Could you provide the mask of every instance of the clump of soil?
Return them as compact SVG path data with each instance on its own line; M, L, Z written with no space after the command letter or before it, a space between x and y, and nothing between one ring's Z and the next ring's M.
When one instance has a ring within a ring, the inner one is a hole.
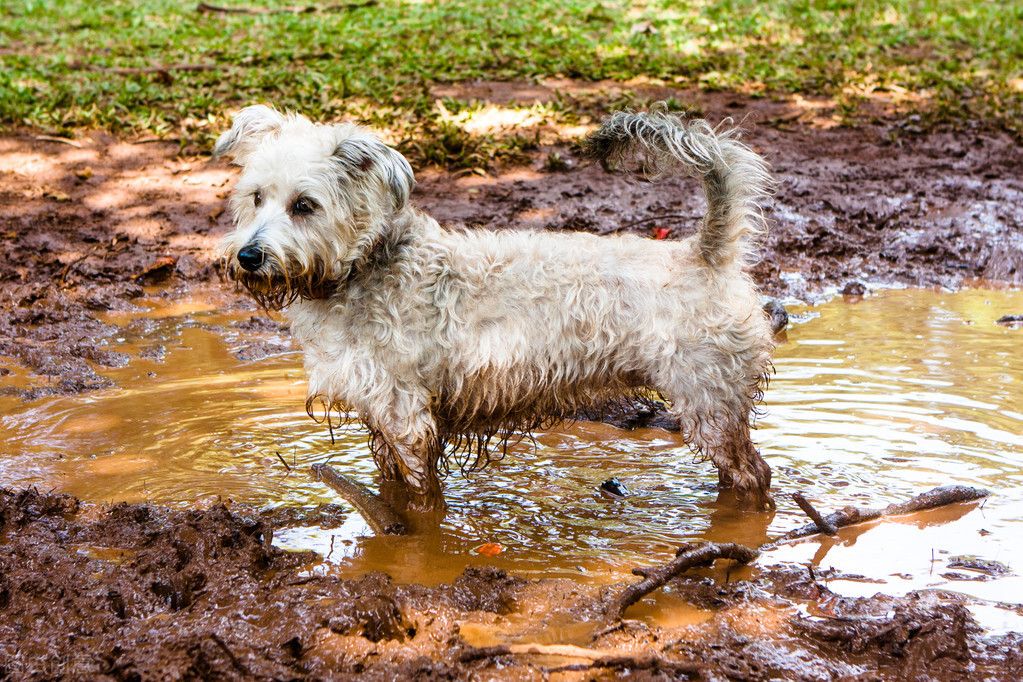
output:
M904 598L836 599L825 586L803 568L769 570L756 580L722 584L708 578L682 578L667 587L683 600L713 613L700 627L658 627L631 620L609 629L603 615L608 596L623 586L600 588L567 580L525 581L488 567L473 567L449 585L397 585L381 572L347 580L317 569L315 554L284 552L271 544L273 531L299 520L295 512L259 512L216 504L207 509L174 510L135 503L93 508L70 496L0 490L0 675L5 679L291 679L299 677L390 679L464 679L476 676L532 676L558 668L582 680L601 670L609 679L624 673L687 675L709 679L967 679L1011 679L1020 657L1012 639L984 640L966 607L923 592ZM542 643L547 627L564 630L566 622L581 625L575 644L607 656L596 661L569 655L522 654L491 642ZM805 616L793 606L824 604L831 610L826 616Z

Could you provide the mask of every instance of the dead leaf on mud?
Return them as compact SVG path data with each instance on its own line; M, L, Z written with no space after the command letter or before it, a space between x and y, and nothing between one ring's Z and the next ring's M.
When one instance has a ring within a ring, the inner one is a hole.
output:
M47 187L42 187L42 194L44 197L52 199L59 202L70 202L71 198L68 194L58 189Z

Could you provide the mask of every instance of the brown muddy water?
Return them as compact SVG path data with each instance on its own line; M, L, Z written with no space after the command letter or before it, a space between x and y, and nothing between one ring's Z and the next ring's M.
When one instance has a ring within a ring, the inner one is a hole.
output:
M579 422L520 443L501 462L471 477L453 473L444 483L449 510L441 522L405 538L377 537L354 511L336 528L296 527L279 530L273 543L288 549L314 549L324 558L309 571L336 571L349 576L381 569L399 581L433 584L454 579L470 564L493 564L525 577L568 577L602 582L622 579L632 566L668 560L682 541L732 541L756 546L807 521L786 495L800 490L825 513L847 505L881 507L939 485L956 483L987 488L996 494L982 505L950 508L842 531L836 539L818 539L773 550L768 559L840 569L863 577L829 582L829 588L847 597L935 588L969 595L979 622L992 633L1023 630L1022 601L1023 527L1023 331L994 324L1001 315L1023 312L1023 291L970 290L953 293L919 290L879 290L865 298L837 298L816 307L790 305L795 318L776 352L775 369L756 436L773 471L777 514L741 514L717 502L716 475L710 465L695 463L674 434L653 428L626 432L602 424ZM125 368L104 370L120 387L101 392L27 402L0 396L0 486L69 492L89 502L142 501L178 506L205 505L218 497L253 506L309 506L344 503L308 475L309 465L325 461L368 485L378 480L360 428L331 436L304 413L304 381L300 358L272 326L245 324L252 314L222 313L200 298L171 305L153 298L142 313L109 315L105 320L125 329L110 348L134 356ZM999 562L1011 572L1000 578L959 566L961 557ZM600 495L598 485L614 475L632 492L624 501ZM40 380L16 369L0 379L0 387L21 387ZM253 340L278 353L250 361ZM697 618L691 609L671 615L667 610L659 618ZM735 570L734 577L748 577L755 568Z

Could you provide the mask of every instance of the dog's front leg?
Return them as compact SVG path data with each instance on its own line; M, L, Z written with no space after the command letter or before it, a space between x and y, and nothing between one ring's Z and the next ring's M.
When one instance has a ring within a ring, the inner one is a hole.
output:
M443 509L444 505L438 471L438 465L442 452L442 445L436 434L435 420L427 409L421 409L408 413L397 414L391 409L388 414L372 416L368 414L365 420L372 433L372 444L376 460L385 479L400 480L404 485L409 495L409 510L425 512Z
M439 443L435 436L411 441L400 440L392 444L393 456L397 464L400 477L404 484L409 496L409 511L426 512L441 510L445 508L437 467L440 456Z

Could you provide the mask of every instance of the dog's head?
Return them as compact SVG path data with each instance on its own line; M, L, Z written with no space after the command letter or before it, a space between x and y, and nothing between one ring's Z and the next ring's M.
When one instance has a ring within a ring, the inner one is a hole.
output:
M353 124L321 125L299 115L285 115L263 104L244 109L234 116L232 128L219 137L213 155L231 157L243 170L230 201L236 228L222 243L228 272L251 292L267 308L278 309L299 297L320 298L331 286L344 281L353 266L370 251L398 212L405 211L414 182L413 171L402 155L379 140L371 131Z

